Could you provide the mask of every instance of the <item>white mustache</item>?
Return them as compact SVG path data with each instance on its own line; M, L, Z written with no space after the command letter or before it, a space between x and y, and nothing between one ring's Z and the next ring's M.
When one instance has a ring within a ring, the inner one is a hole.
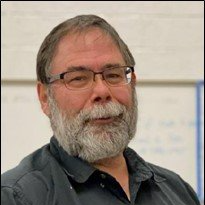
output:
M95 105L94 107L81 111L78 116L80 118L84 121L88 121L103 118L112 118L116 117L123 116L123 115L126 111L126 107L118 103L111 102L105 105Z

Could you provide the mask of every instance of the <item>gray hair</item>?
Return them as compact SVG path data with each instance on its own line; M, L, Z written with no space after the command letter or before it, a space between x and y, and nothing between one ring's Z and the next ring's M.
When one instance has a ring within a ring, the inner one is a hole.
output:
M47 82L47 78L51 69L51 65L52 61L55 51L57 45L61 39L63 37L68 34L78 33L84 31L89 28L94 27L100 28L101 29L112 38L115 44L116 44L120 51L126 64L130 66L134 66L135 62L133 57L130 51L127 46L113 27L109 24L102 18L95 15L80 15L73 18L67 20L61 23L52 30L49 34L44 40L39 50L37 57L37 65L36 69L37 73L37 80L41 82L46 84Z

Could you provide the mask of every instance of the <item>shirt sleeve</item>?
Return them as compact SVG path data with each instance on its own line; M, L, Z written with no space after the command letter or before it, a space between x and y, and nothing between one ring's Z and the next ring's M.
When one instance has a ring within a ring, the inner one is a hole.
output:
M22 194L21 194L17 191L12 188L8 187L5 187L1 188L1 205L29 205L23 197Z

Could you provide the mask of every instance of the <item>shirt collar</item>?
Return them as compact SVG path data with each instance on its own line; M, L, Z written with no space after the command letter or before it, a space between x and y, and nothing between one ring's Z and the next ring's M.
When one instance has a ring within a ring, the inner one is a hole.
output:
M61 165L64 170L68 176L72 178L74 180L79 183L83 183L88 180L88 179L96 170L96 169L86 162L81 159L80 158L69 155L59 144L55 137L52 137L50 143L50 150L51 152Z
M135 151L128 147L128 148L125 149L124 154L125 157L127 162L130 174L134 176L136 181L139 182L145 181L150 179L156 181L154 182L159 183L165 181L166 179L162 177L155 173L151 166L135 152Z
M124 152L124 156L127 162L128 168L131 175L132 176L134 177L137 182L145 181L153 177L153 173L147 165L147 164L135 151L130 148L126 148Z
M83 183L87 181L93 173L97 171L97 169L92 166L87 162L77 157L72 156L67 153L59 144L55 137L52 137L50 143L50 150L51 152L58 161L68 176L72 178L74 180L79 183ZM154 172L147 162L144 161L135 151L130 148L126 148L124 152L124 156L126 160L130 174L135 177L136 181L139 182L145 181L149 179L153 179L156 182L161 182L165 180L165 179L154 173Z

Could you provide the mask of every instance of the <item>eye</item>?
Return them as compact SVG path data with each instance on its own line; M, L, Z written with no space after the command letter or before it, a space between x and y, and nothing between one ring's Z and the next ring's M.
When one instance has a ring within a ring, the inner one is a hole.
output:
M72 79L70 79L70 83L72 81L83 81L88 79L87 76L78 76Z
M114 73L109 73L111 74L106 75L106 78L117 78L122 77L118 74Z
M89 77L89 73L84 71L73 71L75 72L70 72L65 75L64 78L65 82L68 83L78 83L82 82L87 81Z

